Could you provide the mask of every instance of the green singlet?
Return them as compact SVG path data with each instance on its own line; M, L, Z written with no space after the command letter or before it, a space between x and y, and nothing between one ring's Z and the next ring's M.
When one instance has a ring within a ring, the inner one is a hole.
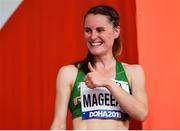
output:
M80 92L79 84L80 82L84 82L85 73L81 70L78 70L77 76L71 93L69 104L69 108L72 114L73 119L79 117L81 117L82 112L81 109ZM116 64L116 78L114 79L121 81L128 82L129 87L129 91L131 95L131 88L126 75L125 72L124 67L123 69L122 63L117 61ZM129 119L129 117L127 113L122 113L126 116L125 117L121 119L124 120ZM81 65L83 63L80 63L80 67Z

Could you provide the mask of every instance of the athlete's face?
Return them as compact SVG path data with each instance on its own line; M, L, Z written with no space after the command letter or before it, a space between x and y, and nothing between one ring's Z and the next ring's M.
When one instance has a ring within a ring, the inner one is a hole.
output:
M95 14L88 14L85 19L84 26L84 34L87 45L88 48L93 55L98 56L106 55L108 53L112 55L112 48L114 41L114 39L118 37L120 32L118 27L116 28L115 29L110 21L109 21L107 16L98 14L94 15Z

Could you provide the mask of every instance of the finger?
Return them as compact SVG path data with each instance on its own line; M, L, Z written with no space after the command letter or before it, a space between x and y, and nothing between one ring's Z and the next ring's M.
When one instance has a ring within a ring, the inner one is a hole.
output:
M86 76L85 74L84 81L88 81L90 79L89 72Z
M91 72L95 72L95 69L92 67L91 62L88 62L88 67Z
M88 88L93 89L94 87L92 83L88 81L86 84Z

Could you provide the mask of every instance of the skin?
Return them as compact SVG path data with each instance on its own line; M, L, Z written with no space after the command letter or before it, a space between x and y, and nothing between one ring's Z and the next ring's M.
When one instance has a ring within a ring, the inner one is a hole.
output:
M94 65L93 67L89 61L88 66L90 71L85 77L84 81L89 88L94 88L98 86L103 86L107 88L116 99L123 109L125 111L133 118L139 121L144 121L147 116L148 112L147 102L147 98L144 86L145 84L144 75L144 71L140 65L131 65L123 63L124 68L127 76L132 88L132 95L129 94L122 89L110 79L115 78L116 70L115 68L116 62L112 52L112 47L114 39L118 37L120 33L120 28L118 27L114 28L112 24L108 19L107 16L96 14L98 15L88 14L85 20L84 29L84 34L87 46L89 50L94 56ZM68 65L64 66L59 70L57 78L56 95L55 110L55 114L53 122L50 129L66 129L66 120L70 96L76 77L78 70L74 65ZM73 129L95 129L100 130L107 129L111 130L122 129L129 129L129 120L123 121L114 120L108 119L95 119L83 120L79 117L74 119L73 120Z

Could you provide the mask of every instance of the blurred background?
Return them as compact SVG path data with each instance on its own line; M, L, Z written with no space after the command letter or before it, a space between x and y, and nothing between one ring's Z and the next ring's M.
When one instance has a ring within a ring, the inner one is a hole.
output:
M49 129L53 119L54 111L55 90L56 76L59 69L62 65L70 64L76 61L84 59L87 53L87 49L84 41L83 32L83 17L86 11L92 6L102 4L111 6L118 10L121 16L121 39L123 47L122 55L119 58L119 60L131 64L141 64L145 70L146 80L146 89L148 94L149 108L149 115L145 122L141 123L131 119L131 129L180 129L180 56L180 1L178 0L99 0L8 0L0 0L0 90L0 129ZM19 1L19 5L6 23L2 26L8 12L12 12L11 9ZM71 115L69 112L67 123L68 129L72 129Z

